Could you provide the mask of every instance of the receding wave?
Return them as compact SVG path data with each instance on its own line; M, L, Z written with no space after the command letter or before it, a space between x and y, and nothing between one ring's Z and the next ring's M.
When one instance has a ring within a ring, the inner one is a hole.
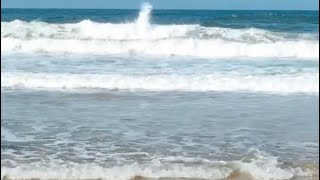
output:
M98 89L113 90L132 90L155 91L192 91L196 92L207 91L240 91L280 93L319 93L319 73L304 73L293 75L273 75L255 76L251 75L243 76L231 76L210 74L204 75L130 75L108 74L55 74L33 73L7 73L3 72L1 75L1 88L18 88L56 90Z
M150 6L145 6L141 11L136 21L119 24L105 23L99 23L88 20L84 20L78 23L68 24L52 24L38 21L28 22L17 20L9 22L1 22L1 52L6 53L56 53L89 54L105 55L114 54L132 54L145 55L168 56L174 55L183 56L203 57L207 58L216 57L287 57L310 58L319 58L319 47L318 34L300 34L272 32L266 30L253 28L241 29L235 29L216 27L204 27L196 24L184 25L159 25L150 23L150 11L152 10Z

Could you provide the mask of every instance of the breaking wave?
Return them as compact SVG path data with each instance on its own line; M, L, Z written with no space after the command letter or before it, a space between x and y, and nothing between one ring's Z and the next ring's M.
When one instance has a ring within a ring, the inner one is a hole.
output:
M226 58L245 57L286 57L309 58L319 58L319 43L317 34L287 33L273 32L257 28L235 29L216 27L204 27L196 24L182 25L159 25L150 23L150 15L152 8L150 5L145 5L140 12L138 18L133 22L119 24L94 22L89 20L84 20L80 22L71 24L53 24L36 21L28 22L17 20L9 22L1 22L1 53L60 53L81 54L106 55L123 54L165 56L169 56L173 55L209 58L220 57Z

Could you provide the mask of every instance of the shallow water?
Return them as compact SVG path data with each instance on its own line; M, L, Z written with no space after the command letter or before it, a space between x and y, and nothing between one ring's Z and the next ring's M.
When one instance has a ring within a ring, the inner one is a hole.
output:
M279 179L301 174L298 169L312 169L309 173L318 176L318 144L319 140L318 133L318 96L295 95L290 96L232 93L200 93L122 92L104 92L88 94L78 93L55 92L5 91L2 95L3 110L1 123L2 131L2 170L20 177L77 178L107 178L124 179L136 175L147 177L168 177L201 178L214 179L227 177L232 171L240 170L250 174L257 178L270 176Z

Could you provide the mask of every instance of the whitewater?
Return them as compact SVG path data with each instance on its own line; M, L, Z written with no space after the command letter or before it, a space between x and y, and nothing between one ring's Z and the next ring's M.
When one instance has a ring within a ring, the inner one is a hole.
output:
M120 23L104 23L85 20L75 23L50 23L37 20L28 21L16 20L1 23L1 51L4 57L14 57L20 54L35 58L53 56L60 58L64 56L89 57L99 56L106 57L122 57L124 62L133 57L144 59L190 59L201 62L205 59L222 59L227 63L231 60L247 60L260 61L271 59L275 61L314 61L318 64L319 54L318 33L302 32L277 32L253 27L236 29L224 27L208 27L197 24L153 24L151 18L152 9L151 5L145 5L139 13L137 19L132 22ZM284 66L284 72L272 75L268 74L269 69L265 69L266 74L251 74L238 72L232 68L231 73L226 74L219 69L209 72L203 73L198 69L192 74L182 74L178 72L158 72L154 67L154 71L139 75L108 72L103 72L88 74L82 71L72 73L59 71L55 74L40 72L9 72L5 70L1 74L6 78L1 79L2 88L16 88L66 90L93 89L163 91L235 91L277 93L319 93L318 83L319 75L317 71L306 71L302 69L294 69L297 73L286 74ZM162 66L161 62L154 60L157 65ZM135 68L127 66L124 70ZM165 62L172 66L176 63ZM193 70L192 63L188 72ZM144 69L136 69L140 71Z
M64 53L98 55L128 54L133 55L166 56L185 56L207 58L219 58L217 57L229 58L248 57L253 58L257 57L264 58L272 57L277 58L284 57L311 58L315 59L319 58L319 43L317 34L303 33L295 33L273 32L266 30L256 28L234 29L218 27L205 27L197 24L183 25L162 25L152 24L150 20L151 6L144 6L140 13L138 18L133 22L116 24L112 23L100 23L89 20L83 20L77 23L54 24L38 21L24 22L26 21L16 20L9 22L1 22L2 31L1 32L1 52L6 54L9 53L48 53L59 54Z

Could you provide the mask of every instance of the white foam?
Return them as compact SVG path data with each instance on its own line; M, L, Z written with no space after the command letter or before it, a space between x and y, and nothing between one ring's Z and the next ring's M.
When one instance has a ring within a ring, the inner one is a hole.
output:
M293 75L283 75L247 76L217 75L213 74L205 75L132 75L106 74L54 74L32 73L7 73L3 72L1 75L1 88L21 88L55 90L66 90L89 89L123 90L135 90L158 91L240 91L280 93L319 93L319 73L304 73Z
M127 55L137 55L142 56L146 55L155 56L169 56L173 55L180 56L188 56L204 58L212 58L217 57L221 58L256 57L262 58L267 57L279 57L286 58L290 57L311 58L318 58L319 50L319 43L302 41L298 42L282 42L268 43L250 44L234 42L227 42L220 40L213 41L209 40L181 39L170 39L154 41L134 40L136 41L102 41L92 40L88 41L84 40L68 39L45 39L45 38L30 40L25 40L10 38L1 39L2 46L1 47L2 52L7 53L47 53L62 54L66 53L79 54L110 55L116 55L120 54Z
M25 167L13 168L5 168L1 167L2 172L2 176L6 175L11 178L16 179L38 178L45 179L96 179L100 178L108 180L127 180L131 179L136 176L140 176L152 178L163 178L167 177L174 178L188 178L192 177L207 178L214 177L221 178L227 176L218 170L210 170L206 168L197 168L187 167L179 165L174 165L167 167L159 167L156 165L152 167L142 167L136 164L132 164L134 165L120 166L121 167L104 168L100 166L90 165L75 165L72 167L68 167L58 166L54 168L47 168L43 167L29 168Z
M131 54L165 56L172 55L202 57L208 58L215 57L288 57L311 58L319 58L319 42L316 34L302 34L278 33L260 29L253 28L243 29L235 29L215 27L204 27L196 24L184 25L158 25L150 23L150 15L152 8L149 4L145 4L139 14L139 17L133 22L118 24L93 22L89 20L84 20L78 23L68 24L52 24L38 21L28 22L17 20L9 22L1 22L1 53L57 53L90 54L106 55L115 54Z
M60 161L52 160L48 163L41 162L35 163L31 163L27 165L21 165L14 167L1 167L1 176L2 178L6 176L13 179L29 179L33 178L48 179L97 179L99 178L109 180L129 180L136 176L140 176L150 178L169 178L204 179L221 179L226 178L232 174L230 173L237 171L248 174L255 179L265 180L288 179L298 176L316 176L318 172L313 171L309 169L297 167L281 167L283 164L276 159L278 158L266 155L260 155L256 153L253 159L249 160L252 162L233 161L229 162L206 160L205 163L200 163L195 157L195 160L198 163L186 165L183 157L177 157L181 162L170 163L161 161L160 159L155 159L148 163L141 164L135 163L126 165L109 167L103 167L96 164L84 164L68 163ZM186 158L186 162L190 162L191 158ZM174 159L174 157L170 157L169 159Z

